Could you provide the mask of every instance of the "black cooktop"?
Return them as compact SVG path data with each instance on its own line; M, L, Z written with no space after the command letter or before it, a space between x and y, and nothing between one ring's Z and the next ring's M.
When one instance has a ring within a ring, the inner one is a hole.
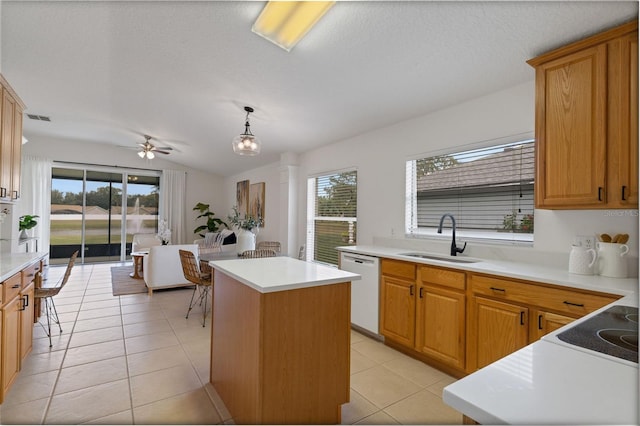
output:
M638 363L638 307L616 305L569 329L556 336L564 342L637 363Z

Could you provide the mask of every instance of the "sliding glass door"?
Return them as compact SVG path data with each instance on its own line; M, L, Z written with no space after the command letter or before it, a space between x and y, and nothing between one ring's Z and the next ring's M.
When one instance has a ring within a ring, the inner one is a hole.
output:
M159 174L149 175L115 169L103 168L99 169L54 167L52 173L50 263L64 263L76 249L81 251L81 262L97 262L122 261L127 259L131 250L131 243L134 233L157 233L157 225L159 182Z

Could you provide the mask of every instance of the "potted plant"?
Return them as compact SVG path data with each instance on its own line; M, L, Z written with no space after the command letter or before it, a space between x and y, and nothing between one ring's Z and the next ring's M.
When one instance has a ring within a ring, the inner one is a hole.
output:
M236 205L233 208L233 215L227 216L230 223L239 229L237 237L237 251L239 255L246 250L255 250L256 234L262 224L262 218L255 218L250 215L245 215L242 219Z
M207 230L207 232L216 232L223 227L227 227L227 224L220 219L215 217L215 213L210 211L210 205L198 202L193 209L194 211L198 211L201 213L195 219L206 218L206 224L198 226L193 232L197 234L202 231ZM199 234L199 237L205 238L204 232Z
M28 238L26 231L31 229L35 227L38 223L35 219L40 217L37 215L24 215L19 218L19 231L21 231L20 238Z

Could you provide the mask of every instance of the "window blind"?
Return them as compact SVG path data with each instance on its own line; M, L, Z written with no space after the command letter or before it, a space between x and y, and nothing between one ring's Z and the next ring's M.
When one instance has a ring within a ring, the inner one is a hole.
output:
M307 250L307 259L330 264L337 265L339 254L335 247L356 244L357 226L357 171L348 171L332 174L309 178L307 187L308 191Z
M534 140L529 140L493 145L486 148L457 152L407 161L407 172L406 233L412 235L423 234L438 227L442 214L449 213L455 215L457 230L464 231L460 235L488 239L532 241L534 224Z

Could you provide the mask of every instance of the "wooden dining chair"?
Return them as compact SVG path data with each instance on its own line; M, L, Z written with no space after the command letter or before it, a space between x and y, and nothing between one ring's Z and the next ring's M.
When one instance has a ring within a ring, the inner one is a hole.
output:
M263 249L267 249L274 250L278 255L281 251L281 243L278 241L260 241L259 243L258 241L256 248L258 250Z
M204 303L203 310L203 320L202 325L204 328L206 324L207 308L207 303L210 297L210 290L212 285L211 280L211 272L202 272L199 267L199 263L196 259L195 255L189 250L179 250L179 254L184 275L187 280L195 285L187 312L186 317L188 319L190 313L197 302L201 307ZM197 300L194 302L196 291L199 293Z
M273 250L269 249L257 249L255 250L247 250L243 252L240 256L240 258L244 259L255 258L276 257L277 253Z
M79 252L77 249L70 258L64 275L59 284L54 287L37 287L34 291L34 299L41 301L39 304L41 310L44 301L45 314L47 321L47 328L41 322L40 324L46 332L49 339L50 347L52 347L51 332L51 321L58 325L61 334L62 330L53 297L57 295L67 282Z

